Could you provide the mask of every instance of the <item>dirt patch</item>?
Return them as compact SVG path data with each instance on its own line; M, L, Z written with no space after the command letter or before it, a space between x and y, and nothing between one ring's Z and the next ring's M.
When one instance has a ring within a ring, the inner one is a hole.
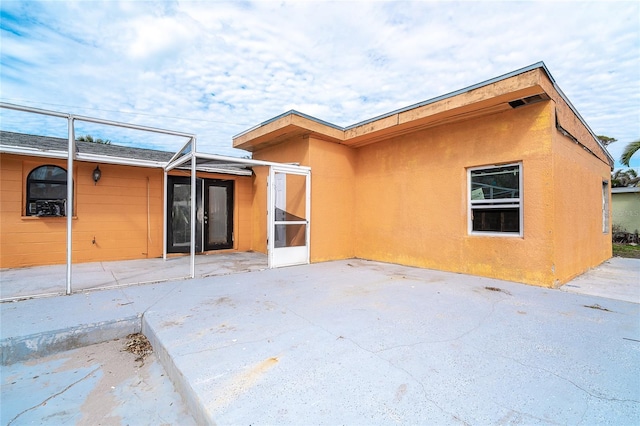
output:
M10 366L12 374L2 378L2 395L14 395L11 401L3 399L3 403L11 404L3 408L3 425L6 416L9 424L69 424L86 425L163 424L195 425L194 421L151 349L147 339L142 335L132 335L125 339L118 339L83 347ZM24 393L24 397L15 397Z

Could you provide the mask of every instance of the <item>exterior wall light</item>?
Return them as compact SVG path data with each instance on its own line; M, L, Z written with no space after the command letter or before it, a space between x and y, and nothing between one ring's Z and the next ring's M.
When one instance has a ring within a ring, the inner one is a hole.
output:
M93 172L92 176L94 181L94 185L97 185L97 182L100 180L101 176L101 171L98 166L97 165Z

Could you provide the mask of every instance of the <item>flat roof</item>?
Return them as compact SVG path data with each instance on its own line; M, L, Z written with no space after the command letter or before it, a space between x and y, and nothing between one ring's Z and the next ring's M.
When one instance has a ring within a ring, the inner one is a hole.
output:
M233 137L233 147L253 151L273 145L296 136L309 135L322 139L354 147L376 142L381 139L417 128L449 122L459 119L490 113L509 108L509 102L522 98L546 93L545 87L550 85L584 126L612 165L613 159L573 105L557 85L553 77L544 63L541 61L536 63L452 92L405 107L344 127L327 122L295 110L291 110L263 122ZM546 83L540 80L546 76ZM490 86L495 90L485 90Z

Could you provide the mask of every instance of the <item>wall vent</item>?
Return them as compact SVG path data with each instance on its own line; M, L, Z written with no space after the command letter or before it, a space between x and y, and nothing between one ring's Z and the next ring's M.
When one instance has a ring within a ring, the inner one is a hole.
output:
M509 105L513 108L517 108L522 106L539 102L544 101L550 99L546 93L541 93L543 94L539 94L519 99L509 102Z

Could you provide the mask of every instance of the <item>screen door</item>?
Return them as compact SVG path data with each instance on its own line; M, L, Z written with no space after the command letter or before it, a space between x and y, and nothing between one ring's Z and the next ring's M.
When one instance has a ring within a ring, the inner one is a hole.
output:
M268 242L269 264L270 268L303 264L309 264L310 172L293 172L271 167L269 183L269 229Z

